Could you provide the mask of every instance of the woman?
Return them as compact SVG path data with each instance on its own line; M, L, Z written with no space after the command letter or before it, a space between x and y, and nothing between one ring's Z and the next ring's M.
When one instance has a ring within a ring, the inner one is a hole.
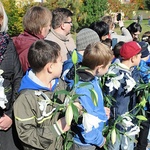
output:
M7 33L8 27L8 19L2 3L0 1L0 69L2 74L0 76L0 82L1 80L0 89L0 104L1 108L0 125L0 150L18 150L18 148L16 147L14 139L17 140L17 137L16 137L14 128L12 128L13 123L12 116L12 106L15 99L15 96L17 92L20 85L21 77L22 79L23 74L20 62L17 54L12 41ZM16 141L17 145L18 144L20 142ZM4 103L3 107L2 103Z
M131 35L133 39L133 41L140 41L139 38L140 33L142 32L142 28L140 24L135 22L134 22L130 24L127 28Z
M24 74L27 71L30 66L27 59L28 50L31 45L36 41L40 39L44 39L47 35L49 32L51 25L52 15L49 9L45 7L39 6L34 6L30 8L29 8L23 18L23 20L24 32L17 37L14 37L13 39L17 52L19 56L19 57L23 70Z

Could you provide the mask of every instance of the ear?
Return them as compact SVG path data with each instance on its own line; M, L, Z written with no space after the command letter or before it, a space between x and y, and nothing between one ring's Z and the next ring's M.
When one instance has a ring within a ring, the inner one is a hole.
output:
M46 67L48 73L52 73L53 71L53 63L49 62L50 63L47 63L45 67Z
M96 73L100 73L101 71L104 66L102 65L100 65L96 67Z
M132 63L134 63L135 60L137 56L136 55L130 58Z
M65 24L62 22L61 26L60 26L63 31L65 28Z

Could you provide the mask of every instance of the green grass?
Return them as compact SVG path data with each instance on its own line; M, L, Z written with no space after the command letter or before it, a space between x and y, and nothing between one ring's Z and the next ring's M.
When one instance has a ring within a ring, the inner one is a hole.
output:
M148 26L148 20L142 20L141 24L142 28L142 33L141 31L140 38L141 38L143 34L147 31L150 31L150 26ZM133 22L135 21L133 20L125 20L124 22L124 26L127 27ZM119 27L116 27L115 30L118 34L121 34L120 29Z

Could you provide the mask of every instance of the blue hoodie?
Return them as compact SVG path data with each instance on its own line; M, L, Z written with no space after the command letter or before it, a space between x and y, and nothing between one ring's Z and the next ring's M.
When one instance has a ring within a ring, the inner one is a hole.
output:
M82 106L86 111L89 114L99 118L101 121L98 125L97 129L93 126L91 131L87 132L86 132L82 123L77 125L76 130L77 128L76 134L74 138L74 142L80 145L86 146L89 145L93 145L102 146L104 143L104 138L102 134L102 131L104 126L104 122L106 122L108 118L107 117L104 108L104 104L103 97L101 89L99 85L99 80L98 78L91 75L87 73L87 77L88 75L90 80L86 82L90 83L91 84L85 87L82 87L78 86L82 83L86 83L85 82L86 81L81 80L75 85L77 87L76 92L76 94L80 94L83 95L79 97L79 100ZM97 94L98 100L98 104L96 107L93 102L91 94L90 89L94 89ZM86 71L83 71L79 73L80 79L85 76Z
M72 58L70 58L64 62L63 65L62 76L61 76L64 81L68 83L69 82L70 82L66 76L66 75L73 66ZM78 63L82 62L83 56L79 53L77 51L77 56L78 58L77 63Z
M52 88L50 89L44 86L42 82L38 79L32 71L33 70L28 70L25 75L22 79L20 89L19 87L19 92L23 90L43 90L50 91L54 91L54 90L56 87L59 81L59 80L58 78L53 80L52 83Z

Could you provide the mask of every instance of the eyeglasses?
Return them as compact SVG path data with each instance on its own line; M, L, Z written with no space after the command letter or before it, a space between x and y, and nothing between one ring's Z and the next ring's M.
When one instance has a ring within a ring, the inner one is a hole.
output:
M68 22L65 22L63 23L72 24L72 21Z

